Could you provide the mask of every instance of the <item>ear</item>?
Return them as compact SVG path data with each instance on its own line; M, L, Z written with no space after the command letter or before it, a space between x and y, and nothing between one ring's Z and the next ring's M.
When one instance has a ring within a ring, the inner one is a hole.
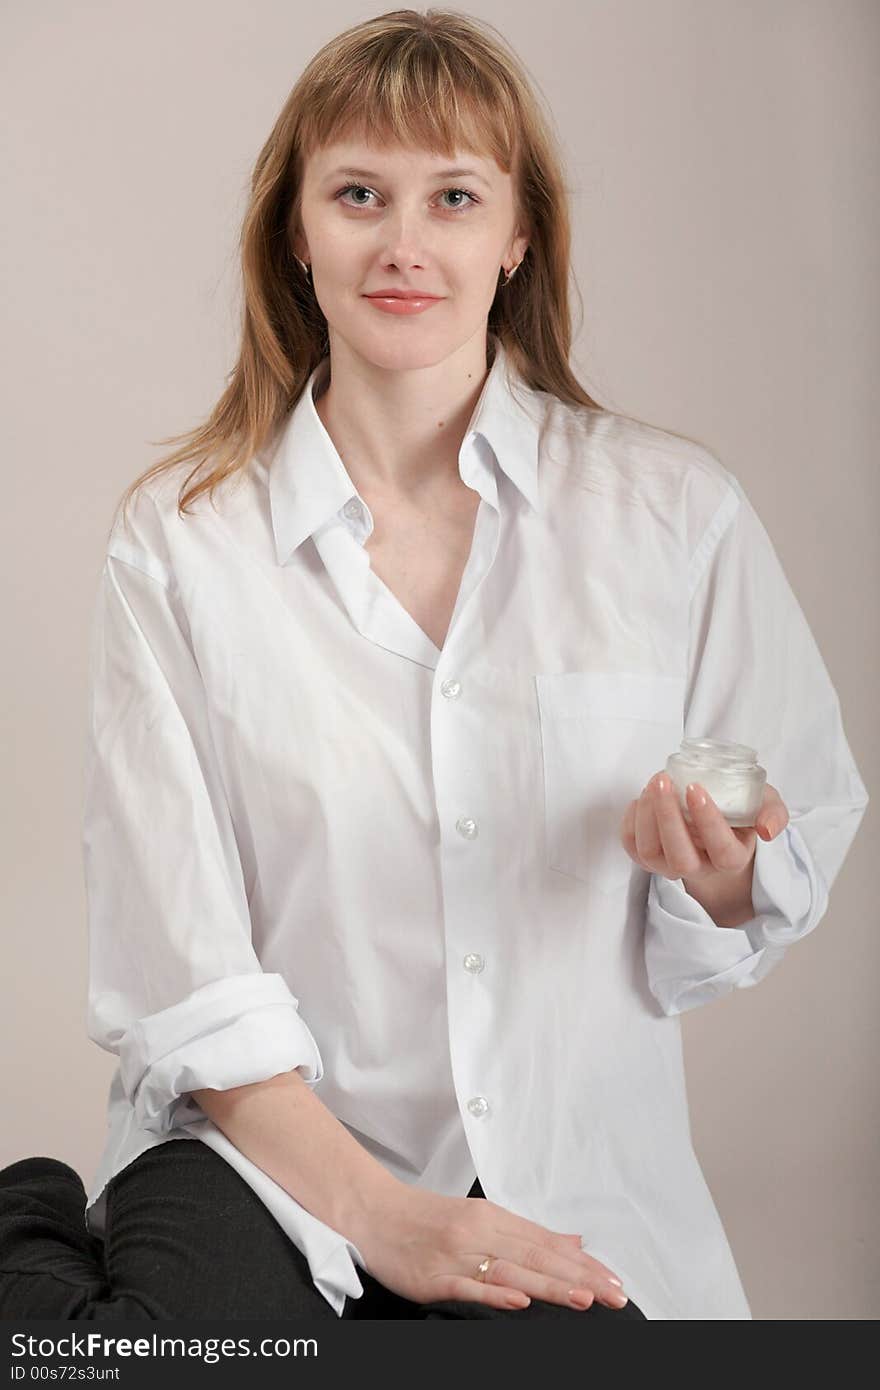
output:
M510 244L510 255L511 263L515 265L519 265L528 249L529 241L528 237L524 235L517 235Z
M303 262L310 263L311 259L308 248L308 244L303 232L299 217L295 209L291 209L287 223L288 236L293 253Z

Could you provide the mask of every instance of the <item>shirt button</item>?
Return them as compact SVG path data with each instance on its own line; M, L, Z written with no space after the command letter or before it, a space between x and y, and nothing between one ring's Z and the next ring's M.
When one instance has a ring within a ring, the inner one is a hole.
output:
M466 970L472 973L479 973L484 967L484 961L481 955L474 953L467 953L464 958L463 963Z
M462 817L456 823L456 828L463 837L471 839L475 837L478 832L477 823L472 818Z
M343 514L350 519L357 520L361 518L362 514L361 502L357 499L352 499L347 502L343 508Z
M441 694L446 698L451 699L458 698L461 692L461 685L459 681L454 679L445 679L440 685Z
M483 1096L477 1096L470 1099L467 1103L467 1108L472 1115L481 1116L487 1113L489 1109L489 1105L487 1099Z

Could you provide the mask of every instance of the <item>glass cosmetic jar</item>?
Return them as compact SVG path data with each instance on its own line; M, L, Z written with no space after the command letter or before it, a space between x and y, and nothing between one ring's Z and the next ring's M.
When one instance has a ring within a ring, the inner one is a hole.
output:
M689 824L692 819L687 803L686 788L691 783L697 783L708 792L731 827L754 827L761 803L766 779L766 770L757 764L757 750L745 745L707 738L684 738L678 751L668 756L665 769L677 791L684 818Z

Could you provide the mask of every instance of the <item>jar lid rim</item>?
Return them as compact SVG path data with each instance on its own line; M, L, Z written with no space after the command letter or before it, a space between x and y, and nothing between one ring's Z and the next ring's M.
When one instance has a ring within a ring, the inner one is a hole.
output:
M709 738L683 737L681 743L681 751L697 754L707 754L721 762L756 763L758 754L756 749L745 744Z

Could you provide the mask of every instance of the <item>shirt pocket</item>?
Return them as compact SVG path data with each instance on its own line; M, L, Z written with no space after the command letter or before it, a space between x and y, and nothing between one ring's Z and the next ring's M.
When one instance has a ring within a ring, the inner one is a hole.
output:
M635 865L620 841L620 826L628 803L639 796L649 778L664 767L669 753L677 750L682 736L685 677L636 672L573 672L535 675L542 745L546 855L549 868L597 886L608 894L623 889Z

